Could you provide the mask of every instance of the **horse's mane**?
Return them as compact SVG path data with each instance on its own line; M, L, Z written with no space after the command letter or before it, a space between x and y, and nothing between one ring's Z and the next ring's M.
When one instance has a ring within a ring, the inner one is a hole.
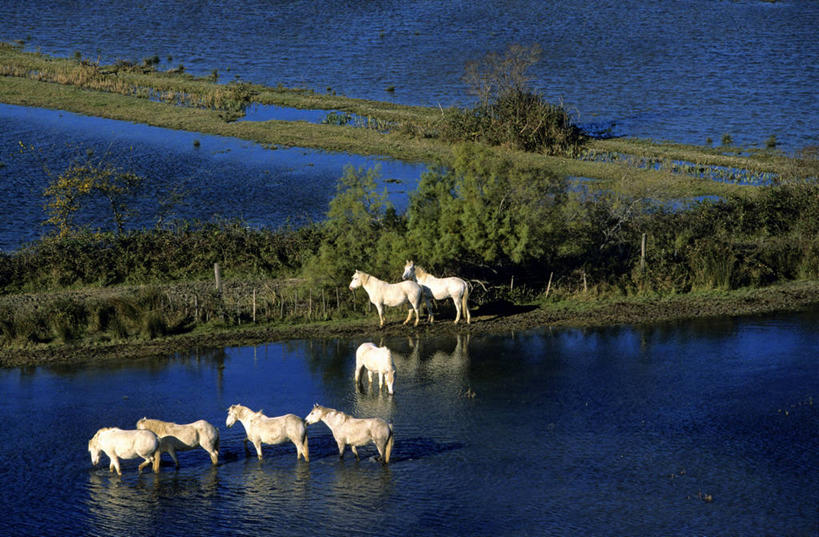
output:
M414 270L416 273L416 275L424 276L427 275L432 275L428 272L422 267L418 265L414 265Z

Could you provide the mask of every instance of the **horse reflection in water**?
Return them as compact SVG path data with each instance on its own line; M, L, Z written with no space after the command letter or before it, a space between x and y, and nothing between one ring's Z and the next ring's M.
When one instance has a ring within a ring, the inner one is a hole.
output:
M100 453L104 452L110 459L109 470L122 476L119 459L143 458L145 460L138 466L138 473L146 466L153 463L154 472L159 472L159 440L153 432L145 430L125 430L114 427L112 428L102 428L98 430L88 443L88 449L91 457L91 461L94 466L98 465L100 460Z
M297 460L302 457L309 462L309 449L307 432L303 420L294 414L288 414L276 417L269 417L264 415L261 410L256 412L240 404L236 404L229 406L226 422L226 427L232 427L237 420L241 422L246 432L246 438L242 441L246 452L248 440L254 445L259 460L263 460L262 449L262 444L279 444L289 440L295 445L297 452Z
M426 272L422 267L415 265L413 261L408 260L405 265L402 279L417 282L429 294L436 300L451 298L454 304L456 311L454 323L458 323L463 313L468 325L471 321L471 315L468 306L469 286L465 280L455 277L438 278Z
M377 373L379 377L379 394L386 381L387 392L391 395L394 393L395 369L390 350L387 346L378 347L373 342L364 342L356 349L356 361L354 377L356 387L360 386L360 377L362 369L366 369L370 387L372 387L373 377L373 373Z
M406 319L403 324L407 324L415 311L415 326L419 325L419 317L422 306L422 300L426 304L430 324L433 320L432 311L427 297L420 286L415 281L403 281L393 284L388 283L357 269L349 285L351 291L363 286L369 297L370 302L374 304L379 315L380 327L384 327L384 306L396 307L405 304L409 304L410 308Z
M462 381L466 378L469 359L469 350L470 334L457 334L454 349L450 352L440 349L430 352L422 348L420 338L407 338L409 353L398 352L395 348L391 348L391 353L398 370L404 375L421 376L433 375L439 379L441 375L450 376L452 381ZM448 337L445 341L451 341Z
M90 472L87 486L89 500L81 502L88 511L87 527L82 530L81 534L102 536L153 535L168 533L157 529L166 527L168 514L158 507L171 498L184 500L184 510L194 513L211 512L215 503L223 497L220 493L219 467L209 466L203 470L191 473L175 472L162 476L158 474L141 474L133 481L108 480L97 472Z
M176 467L179 467L176 451L186 451L200 447L209 454L213 465L218 464L219 432L215 427L205 420L200 420L187 424L178 424L144 417L137 422L137 429L153 431L160 439L160 452L156 459L164 452L170 453Z
M345 448L349 444L356 460L359 460L357 448L373 441L383 464L389 463L394 441L392 426L382 419L378 418L356 418L334 409L315 404L310 413L305 417L304 422L309 425L322 421L330 428L339 450L339 457L343 458Z

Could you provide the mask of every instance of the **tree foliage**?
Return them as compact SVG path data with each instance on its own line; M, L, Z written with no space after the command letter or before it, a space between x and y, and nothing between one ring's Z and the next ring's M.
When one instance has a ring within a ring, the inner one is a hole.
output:
M511 44L503 54L490 53L480 60L467 64L465 78L471 92L478 97L478 104L470 109L451 109L446 113L441 134L446 141L478 141L494 145L504 145L525 151L555 154L571 154L579 149L583 141L582 131L574 124L572 116L563 106L549 103L542 94L529 87L530 79L527 72L540 59L540 48L536 45L529 47Z
M46 209L49 216L47 222L55 227L59 236L63 237L74 231L74 218L81 209L84 201L95 196L100 196L107 202L116 231L123 233L130 211L127 200L143 185L144 179L135 173L118 170L111 164L104 163L98 164L84 163L72 165L50 181L44 192L46 199Z

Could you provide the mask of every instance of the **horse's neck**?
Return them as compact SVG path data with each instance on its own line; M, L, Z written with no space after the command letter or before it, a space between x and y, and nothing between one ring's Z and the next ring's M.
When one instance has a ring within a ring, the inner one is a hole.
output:
M378 287L386 283L371 275L366 275L366 277L362 278L362 286L366 289L373 289Z
M238 406L236 410L236 414L237 418L246 428L255 416L256 413L247 407L242 406Z
M322 421L329 427L332 429L336 428L341 425L347 420L348 416L342 412L335 410L330 409L322 418Z
M422 268L417 266L415 268L415 277L416 281L421 282L431 279L435 279L435 277L429 273Z

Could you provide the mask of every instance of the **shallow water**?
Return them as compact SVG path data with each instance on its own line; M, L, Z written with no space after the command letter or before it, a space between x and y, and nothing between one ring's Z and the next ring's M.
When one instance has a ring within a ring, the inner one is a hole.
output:
M378 166L380 170L380 189L386 189L390 200L399 211L407 206L407 191L413 191L426 165L298 148L268 149L259 144L239 139L173 130L64 112L0 104L0 201L0 250L10 250L39 237L46 231L41 224L47 217L43 207L43 191L52 176L62 173L72 161L111 162L120 168L143 176L148 182L141 195L130 204L135 211L130 220L131 227L151 227L159 220L180 219L209 221L215 218L240 219L251 226L275 228L287 224L297 225L323 220L345 166L369 169ZM92 206L78 218L78 223L108 229L113 227L110 210L103 204ZM33 150L21 151L20 142Z
M80 55L108 63L121 58L137 61L157 54L163 71L182 64L189 73L208 75L216 68L223 82L239 78L271 85L298 86L357 97L433 106L471 102L462 78L465 63L513 43L541 45L543 59L532 69L533 85L554 101L560 100L579 113L580 122L600 131L703 145L710 136L717 145L723 134L730 134L738 145L761 144L772 134L787 151L819 143L819 104L815 89L819 83L819 41L814 36L819 23L819 4L812 0L786 0L773 3L759 0L666 2L563 0L554 2L526 1L483 2L422 0L413 2L351 0L346 2L230 0L148 0L136 3L102 0L78 9L74 2L33 1L0 3L0 41L26 40L26 49L64 56Z
M8 490L0 498L2 535L351 535L812 535L819 524L816 480L819 470L819 415L814 401L819 393L817 310L811 313L595 330L539 330L501 336L385 340L394 351L398 375L394 397L353 387L354 350L361 340L296 341L149 360L80 366L0 370L0 428L7 434L0 446L0 478ZM373 446L360 450L363 460L338 459L329 431L322 423L309 427L311 462L296 461L294 446L266 446L262 463L242 452L242 427L225 428L226 407L240 401L271 416L291 412L304 416L316 401L359 416L380 416L393 422L396 438L391 465L375 462ZM86 442L100 426L130 427L145 415L184 423L204 417L218 427L222 436L222 462L214 469L203 451L181 453L179 471L166 459L160 474L136 474L136 461L126 461L121 478L108 474L106 457L99 468L91 468Z

